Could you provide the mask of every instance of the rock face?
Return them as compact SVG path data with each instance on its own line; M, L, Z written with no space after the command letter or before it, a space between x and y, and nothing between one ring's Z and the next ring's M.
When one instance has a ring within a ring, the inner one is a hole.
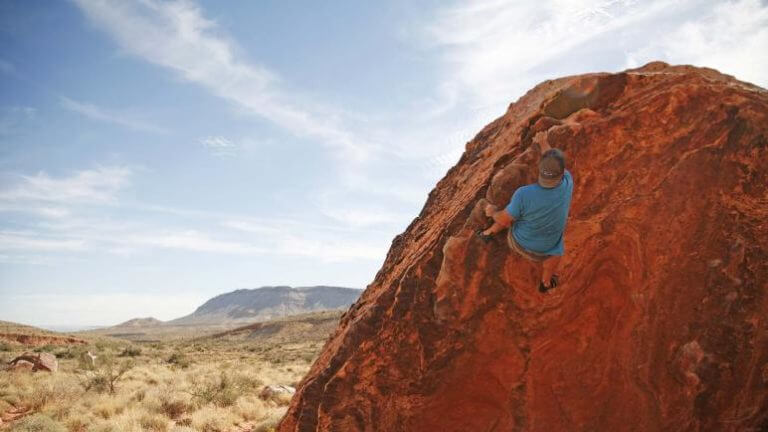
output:
M42 352L44 353L29 353L27 352L13 359L9 364L12 369L31 369L33 372L36 371L42 370L50 372L57 372L58 368L58 362L56 358L53 354Z
M167 322L168 325L189 325L235 323L248 323L321 310L346 308L357 300L362 291L358 289L326 286L301 287L275 286L252 289L241 289L217 296L207 301L190 315Z
M657 63L615 74L592 74L547 81L531 90L469 142L462 157L432 191L420 215L394 241L382 268L360 299L349 311L298 389L279 431L723 431L768 430L768 91L711 70ZM537 157L531 143L534 133L544 130L551 144L566 151L575 184L560 287L545 295L537 293L538 267L511 252L501 238L486 244L471 233L487 223L481 212L486 201L504 206L517 186L534 182Z

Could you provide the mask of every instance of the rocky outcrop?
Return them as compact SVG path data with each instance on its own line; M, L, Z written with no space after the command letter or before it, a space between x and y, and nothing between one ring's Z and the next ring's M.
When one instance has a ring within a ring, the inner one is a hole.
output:
M394 241L382 268L360 299L349 311L298 389L279 431L736 431L768 429L768 147L768 92L710 69L652 63L641 68L614 74L592 74L547 81L531 90L469 142L462 157L432 191L420 215ZM551 144L564 150L576 182L560 287L543 296L536 291L538 267L510 252L501 238L487 245L471 233L487 223L481 211L485 202L505 205L516 187L534 181L537 157L530 141L537 132L545 132Z
M7 342L13 344L19 344L27 346L61 345L82 345L87 343L85 340L66 335L58 336L43 333L39 334L9 333L0 333L0 342Z
M53 354L42 352L44 353L29 353L27 352L13 359L9 364L11 369L31 369L32 372L41 370L51 372L56 372L58 369L58 362L56 358Z

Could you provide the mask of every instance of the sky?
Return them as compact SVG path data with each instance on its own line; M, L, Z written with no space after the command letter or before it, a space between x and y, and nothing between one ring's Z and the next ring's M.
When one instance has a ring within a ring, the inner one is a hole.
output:
M707 1L681 0L404 1L317 1L0 0L0 319L48 327L115 324L136 317L176 318L189 313L208 298L235 289L274 285L332 285L365 288L380 267L392 241L419 212L430 190L460 156L466 142L535 84L550 78L597 71L619 71L655 60L710 67L768 88L768 2L764 0Z

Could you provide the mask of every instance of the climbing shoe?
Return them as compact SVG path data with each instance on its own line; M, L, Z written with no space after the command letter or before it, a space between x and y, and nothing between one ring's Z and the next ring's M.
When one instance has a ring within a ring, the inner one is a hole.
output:
M484 234L482 229L478 229L475 233L477 237L479 237L483 242L488 243L492 238L492 236Z
M550 280L549 289L551 289L556 288L559 282L559 277L557 274L553 274L553 275Z
M540 282L539 288L539 292L543 294L547 292L552 287L548 287L542 282Z

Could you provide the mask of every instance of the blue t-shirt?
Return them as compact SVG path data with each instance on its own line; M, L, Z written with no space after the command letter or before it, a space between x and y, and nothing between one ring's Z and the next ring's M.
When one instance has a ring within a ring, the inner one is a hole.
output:
M513 232L516 241L525 249L538 254L563 256L564 252L564 245L563 236L569 211L573 189L573 179L571 173L566 170L560 184L553 188L545 188L536 183L518 188L514 193L506 210L515 220Z

